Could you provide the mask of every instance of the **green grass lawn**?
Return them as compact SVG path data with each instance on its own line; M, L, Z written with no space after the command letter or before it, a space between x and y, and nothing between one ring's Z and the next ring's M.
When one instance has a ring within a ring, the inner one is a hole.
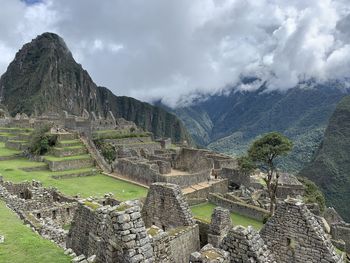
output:
M20 263L24 262L29 263L47 262L54 263L66 263L70 262L70 258L64 254L64 251L48 240L46 240L36 234L29 228L24 225L12 211L5 206L4 202L0 201L0 234L5 236L5 242L0 245L0 262L16 263Z
M5 148L5 144L4 142L0 142L0 156L2 157L6 156L10 156L21 153L21 151L9 149L7 148Z
M195 217L202 220L210 222L211 220L211 215L216 205L209 203L206 203L197 205L191 207L192 212ZM231 213L231 219L233 224L236 225L241 225L245 227L249 226L249 225L253 227L257 230L259 230L262 228L263 224L262 222L240 215L236 213Z
M65 179L55 179L50 176L69 173L75 173L81 171L86 171L86 169L71 170L56 172L52 172L48 170L40 171L26 172L20 169L24 167L32 167L45 165L45 163L39 162L34 162L23 158L19 158L14 160L0 161L0 174L7 180L15 182L19 182L27 180L30 181L33 179L41 181L45 187L51 186L56 187L63 193L69 195L75 195L79 194L83 197L94 196L102 196L108 192L112 192L115 196L116 199L123 200L134 199L146 196L147 192L147 189L124 181L115 179L101 174L94 176L80 177Z

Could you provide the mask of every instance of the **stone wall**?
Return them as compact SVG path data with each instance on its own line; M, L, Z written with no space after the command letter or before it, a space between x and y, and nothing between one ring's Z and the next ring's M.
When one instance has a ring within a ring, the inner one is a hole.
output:
M198 184L202 182L207 182L210 172L209 170L205 170L195 173L188 174L184 173L183 175L181 174L174 176L160 175L158 181L163 182L165 182L178 185L182 188L188 187L192 185Z
M141 216L139 204L136 202L126 202L116 206L103 206L96 209L88 207L83 204L80 205L74 219L67 238L67 246L73 249L76 254L83 254L86 256L96 255L96 262L106 262L121 263L154 262L153 250L150 239L147 233Z
M243 185L245 186L249 186L250 184L250 176L246 174L242 173L239 172L238 169L226 168L222 168L219 172L219 176L223 178L227 178L228 180L230 185L239 186Z
M331 233L332 239L337 240L343 240L345 243L345 250L349 255L350 253L350 224L348 223L340 222L338 223L333 223L331 226Z
M189 201L190 199L191 201L198 200L208 199L209 193L226 193L228 190L228 180L226 179L222 180L218 180L212 181L210 182L210 186L205 188L199 189L196 191L186 194L185 195L187 200Z
M223 238L227 235L228 231L232 228L232 224L229 210L221 207L216 207L213 212L211 218L211 222L209 227L208 236L208 243L212 244L215 247L219 247L221 243Z
M277 209L273 217L269 219L260 232L261 236L274 254L275 254L277 262L294 262L298 263L311 262L317 263L322 262L341 262L341 261L329 239L327 238L323 229L312 214L303 203L295 199L289 199L278 205Z
M74 199L67 198L52 188L43 188L40 182L33 181L32 183L27 182L16 184L9 182L4 182L0 176L0 198L3 199L10 208L17 213L20 218L27 224L28 224L36 231L45 238L52 240L61 247L65 247L65 239L68 232L62 229L63 224L70 224L77 207L77 204Z
M217 262L224 263L229 263L230 261L230 257L229 253L223 250L214 247L210 244L209 244L202 248L200 252L195 252L191 254L190 261L192 263L219 263Z
M229 252L231 261L230 262L245 262L268 263L274 263L281 262L275 260L273 255L264 243L259 234L251 227L245 228L241 226L235 226L237 227L231 228L227 235L223 240L220 248L228 252ZM290 263L295 261L287 261ZM306 260L302 262L307 262Z
M209 200L210 202L227 209L232 212L234 212L257 220L262 221L269 215L268 211L259 207L253 206L248 204L232 201L221 196L216 194L209 194Z
M208 242L208 234L210 222L205 222L196 218L195 221L196 223L199 227L199 235L200 245L201 247L205 246Z
M181 149L175 161L174 162L174 168L180 170L186 171L191 173L195 173L200 172L204 170L208 171L208 176L210 172L214 165L213 160L205 156L209 153L207 152L209 151L190 148L181 148Z
M157 181L157 179L160 175L156 168L158 168L157 164L152 166L150 163L146 162L138 162L128 159L118 159L113 165L114 171L123 175L134 181L147 185L151 185L153 183Z
M170 229L185 226L190 226L194 224L192 213L183 195L179 186L173 184L161 183L155 183L151 185L142 210L142 216L146 226L149 227L154 225L166 231Z
M65 170L78 169L92 166L94 165L94 161L90 158L85 158L87 159L68 160L60 161L53 161L45 160L45 162L49 165L49 169L52 171L61 171Z
M170 244L173 260L173 262L180 263L188 263L191 253L200 250L199 235L199 229L198 225L193 225L185 228L181 227L177 231L177 229L173 230L170 234Z
M155 226L150 227L152 228L147 229L147 231L150 237L151 242L156 263L170 263L174 262L172 255L172 252L170 244L170 238L167 232L165 232L159 228Z

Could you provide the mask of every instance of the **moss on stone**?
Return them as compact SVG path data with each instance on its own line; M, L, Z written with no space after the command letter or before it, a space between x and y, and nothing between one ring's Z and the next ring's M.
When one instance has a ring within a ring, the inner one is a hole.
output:
M84 201L84 205L86 205L86 206L91 208L91 209L95 210L100 207L100 204L94 202L88 201Z

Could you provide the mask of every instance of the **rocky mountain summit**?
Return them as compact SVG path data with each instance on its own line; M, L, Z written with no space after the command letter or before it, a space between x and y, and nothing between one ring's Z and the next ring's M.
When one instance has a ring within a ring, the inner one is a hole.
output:
M184 140L191 141L190 137L180 120L174 115L169 113L162 109L129 97L116 96L107 88L97 86L86 71L74 59L63 39L54 33L44 33L22 47L17 53L14 60L10 64L6 72L0 79L0 91L1 103L7 107L12 116L17 113L36 114L66 111L71 114L80 115L84 109L104 115L110 110L117 117L121 117L134 122L144 129L153 132L156 137L169 137L177 143Z

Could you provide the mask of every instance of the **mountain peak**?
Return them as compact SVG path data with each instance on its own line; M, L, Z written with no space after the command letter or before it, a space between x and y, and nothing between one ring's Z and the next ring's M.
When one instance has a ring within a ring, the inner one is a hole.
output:
M25 113L29 115L35 113L39 114L51 112L59 112L66 111L71 114L78 115L82 114L83 110L93 111L97 114L105 115L110 110L118 117L122 117L135 123L146 130L152 131L158 137L170 137L176 142L183 140L191 141L190 137L180 121L173 115L157 107L126 97L118 97L106 88L98 87L93 81L86 70L76 62L64 41L59 35L47 32L40 35L25 45L17 52L16 56L0 79L0 101L13 116L17 113Z

